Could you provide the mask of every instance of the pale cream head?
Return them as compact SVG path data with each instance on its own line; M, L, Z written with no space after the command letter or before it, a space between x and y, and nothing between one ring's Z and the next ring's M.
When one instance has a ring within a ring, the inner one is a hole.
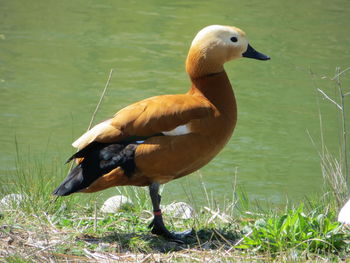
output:
M248 42L245 37L245 33L241 29L230 26L212 25L206 27L198 32L196 36L192 42L191 47L199 48L203 50L205 56L209 56L216 57L223 60L223 63L228 61L234 58L239 58L247 49Z
M230 26L214 25L206 27L199 31L192 42L186 63L186 69L190 76L195 77L207 74L216 73L222 71L224 63L233 59L242 57L242 54L248 49L248 42L243 31L238 28Z

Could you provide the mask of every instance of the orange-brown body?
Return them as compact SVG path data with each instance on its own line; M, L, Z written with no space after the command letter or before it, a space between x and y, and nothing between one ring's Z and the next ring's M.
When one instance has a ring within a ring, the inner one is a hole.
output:
M146 186L153 182L164 183L189 174L197 170L209 162L224 146L231 136L235 126L237 118L237 108L234 94L226 73L222 72L194 80L191 88L186 95L175 95L155 97L151 99L158 101L164 109L170 108L177 96L185 106L187 98L190 102L194 99L200 103L204 103L200 111L188 109L192 114L191 116L198 114L198 118L194 118L188 122L190 133L176 136L157 136L148 139L136 149L135 157L136 171L132 177L128 178L119 167L95 181L92 185L82 192L92 192L99 191L112 186L125 185ZM146 114L143 119L138 118L136 124L129 123L130 127L125 128L122 130L136 129L141 131L135 135L141 136L148 135L164 130L172 129L174 125L165 123L158 118L150 120ZM138 127L139 123L147 123L149 126L143 130ZM176 122L176 126L180 125L186 123L186 118L184 118L184 123L180 121ZM151 101L150 100L140 101L141 105ZM151 125L152 120L156 123ZM152 109L147 108L150 113ZM159 123L160 127L155 125ZM128 131L129 134L134 132Z

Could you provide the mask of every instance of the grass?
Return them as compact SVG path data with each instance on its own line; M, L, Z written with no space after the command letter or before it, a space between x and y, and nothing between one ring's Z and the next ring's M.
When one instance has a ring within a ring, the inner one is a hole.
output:
M104 260L108 262L150 261L175 262L186 262L190 261L209 262L215 259L225 262L236 261L249 262L290 261L331 262L349 259L350 230L336 221L336 211L331 206L311 200L306 204L274 211L249 211L239 208L241 200L228 200L219 208L208 193L208 204L199 209L193 219L179 220L165 214L165 221L171 230L195 229L196 233L193 238L189 238L184 246L152 235L147 227L152 218L147 189L126 187L120 191L133 200L134 205L125 207L117 214L102 214L95 208L96 199L92 198L85 204L81 203L78 195L67 198L60 198L55 201L49 194L56 184L55 180L46 181L45 177L31 178L32 174L46 174L46 170L37 163L33 166L21 163L16 176L25 177L27 180L16 180L11 188L1 194L24 191L26 198L17 206L2 211L0 222L0 256L7 262L58 262L62 261L77 262L96 260ZM62 172L59 168L49 171L53 176Z
M338 120L338 127L339 133L337 137L339 142L337 155L332 154L328 149L325 139L324 131L326 126L322 117L321 108L319 105L319 117L321 136L321 146L318 150L323 177L326 189L331 189L327 192L333 196L329 198L337 203L335 205L339 208L346 202L350 191L350 187L349 152L348 154L349 146L349 131L347 127L347 118L350 116L347 110L348 106L345 99L348 95L350 98L350 92L346 92L342 85L341 78L350 68L350 67L342 71L338 68L336 68L335 76L331 78L327 78L331 81L333 88L329 90L325 91L317 87L315 74L311 72L314 82L316 91L321 94L322 98L328 101L334 105L335 116ZM331 93L336 94L332 97L327 93ZM314 145L316 144L310 135L310 137Z
M147 189L131 187L118 188L120 193L132 199L134 205L124 207L116 214L101 214L99 210L100 195L84 195L87 201L82 203L79 195L56 199L51 196L51 192L58 184L58 179L68 172L59 164L54 163L49 167L45 166L42 161L26 157L17 150L17 167L12 182L2 182L0 189L0 196L12 193L24 194L21 203L1 208L0 225L0 262L156 262L343 262L350 262L350 227L340 224L336 219L339 208L344 203L349 192L347 146L348 136L344 111L346 102L344 98L348 95L341 86L340 77L345 73L338 70L334 79L338 98L332 98L324 91L317 91L334 104L340 117L339 155L335 156L330 153L325 145L322 131L324 124L320 113L321 147L318 152L326 189L323 194L314 198L307 197L304 202L295 206L286 205L284 209L263 209L258 206L253 206L244 192L234 188L235 195L218 205L212 193L208 193L203 181L202 185L207 204L201 207L195 206L197 210L193 218L184 220L173 218L169 215L165 215L165 221L170 230L194 229L196 234L183 245L168 241L151 234L147 226L152 219L151 206ZM196 204L195 195L188 192L191 201Z

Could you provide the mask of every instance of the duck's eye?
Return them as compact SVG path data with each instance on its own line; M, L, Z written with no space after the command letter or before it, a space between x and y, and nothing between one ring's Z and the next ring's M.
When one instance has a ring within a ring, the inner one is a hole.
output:
M232 37L229 39L233 42L237 42L238 41L237 37Z

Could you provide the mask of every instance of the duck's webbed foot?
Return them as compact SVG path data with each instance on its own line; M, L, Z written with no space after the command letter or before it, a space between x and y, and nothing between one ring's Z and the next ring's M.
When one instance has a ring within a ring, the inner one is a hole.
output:
M180 244L184 244L185 243L185 239L192 236L194 231L192 230L188 230L180 232L170 232L165 226L162 217L160 209L159 211L154 211L155 215L153 220L149 226L149 228L152 228L151 233L161 236L169 240L176 242Z
M182 232L170 232L165 226L163 221L162 214L160 209L160 205L161 197L158 193L159 189L159 184L157 183L152 183L149 188L150 190L150 194L152 202L154 214L154 218L150 225L149 224L149 228L152 228L151 232L154 234L158 235L181 244L184 244L185 239L193 234L193 230L189 230Z

